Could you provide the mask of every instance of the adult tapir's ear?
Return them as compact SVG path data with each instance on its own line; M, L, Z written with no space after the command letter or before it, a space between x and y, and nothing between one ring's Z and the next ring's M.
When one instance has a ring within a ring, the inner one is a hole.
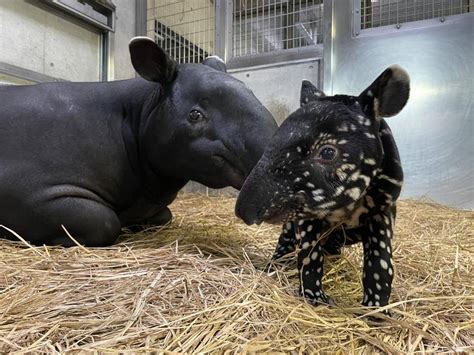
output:
M363 111L368 115L380 119L383 117L387 117L394 116L402 110L408 100L410 88L410 81L409 76L404 69L397 65L393 65L388 68L366 89L360 94L358 100L362 106Z
M324 92L323 92L315 87L311 82L307 80L303 80L302 83L300 97L300 107L301 107L307 104L312 101L314 101L325 96Z
M134 37L129 44L129 48L133 67L138 73L142 77L147 80L164 84L171 82L174 79L176 71L176 62L162 49L151 39L147 37Z
M213 55L214 56L210 56L206 57L202 63L202 64L210 67L216 70L223 72L227 72L227 68L225 63L220 57Z

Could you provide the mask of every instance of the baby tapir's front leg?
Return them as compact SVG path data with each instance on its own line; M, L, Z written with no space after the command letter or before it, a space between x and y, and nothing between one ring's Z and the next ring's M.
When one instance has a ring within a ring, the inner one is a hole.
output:
M299 242L300 249L297 256L297 265L300 278L300 295L304 296L309 302L315 305L323 303L330 304L335 303L323 292L322 283L324 256L324 252L320 240L322 228L322 222L319 220L309 220L307 221L299 221L295 227L296 238Z
M384 214L375 215L368 221L367 232L363 235L364 255L364 265L363 278L364 296L362 304L366 306L384 306L388 304L391 292L391 286L394 272L393 267L392 250L391 241L393 234L392 224L393 224L394 213L391 211Z
M283 225L281 233L275 250L272 257L272 260L276 260L281 258L286 255L294 251L295 251L297 242L295 232L294 222L288 222Z

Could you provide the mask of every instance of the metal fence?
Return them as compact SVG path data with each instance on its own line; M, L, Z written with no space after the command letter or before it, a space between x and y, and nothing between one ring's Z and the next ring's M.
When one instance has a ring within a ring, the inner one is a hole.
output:
M181 1L173 0L148 0L147 15L147 35L152 38L174 58L180 63L200 63L206 56L214 54L215 50L215 6L214 1L204 0Z
M322 31L323 9L322 0L238 0L234 2L233 21L233 56L237 57L249 55L255 55L263 53L308 46L322 43L323 36Z
M230 31L225 40L233 45L229 46L230 57L240 57L251 56L288 49L304 47L322 43L323 0L234 0L226 10L233 13L225 14L216 13L222 8L216 0L149 0L147 8L147 35L152 38L165 49L179 62L199 62L208 55L216 54L216 47L215 38L216 34L222 36L226 33L224 28L216 29L216 23L220 23L217 16L226 17Z
M361 19L361 29L390 25L394 25L421 20L436 18L442 18L448 16L466 13L474 10L474 0L362 0L360 13Z

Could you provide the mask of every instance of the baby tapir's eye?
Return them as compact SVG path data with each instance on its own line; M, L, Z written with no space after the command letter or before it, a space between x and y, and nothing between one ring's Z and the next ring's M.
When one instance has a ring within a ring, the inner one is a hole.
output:
M195 109L193 109L189 114L189 118L188 116L189 121L193 122L197 122L203 119L204 117L204 115L199 111Z
M328 145L323 145L318 151L317 155L317 159L322 163L329 163L335 160L335 159L337 155L337 150L334 146Z

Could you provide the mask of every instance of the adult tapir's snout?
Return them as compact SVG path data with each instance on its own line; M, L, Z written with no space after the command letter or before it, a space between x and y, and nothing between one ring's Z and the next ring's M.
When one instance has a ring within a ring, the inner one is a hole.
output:
M265 215L271 205L273 190L272 183L267 174L268 166L267 160L264 155L248 176L240 192L236 203L235 210L236 216L242 219L245 223L249 225L262 223L265 217Z
M178 64L151 41L136 42L145 48L135 59L137 71L145 78L158 78L162 95L149 109L141 127L142 134L140 145L147 161L154 171L167 178L178 176L182 180L193 180L212 188L220 188L231 186L240 189L249 173L260 158L277 129L277 125L272 115L245 84L227 73L225 64L217 57L209 57L201 64ZM145 58L156 58L152 61L143 63Z
M242 121L236 125L234 134L230 135L229 147L235 152L236 158L245 178L248 176L259 160L262 156L266 148L270 143L272 138L278 127L271 113L251 94L248 102L248 106L238 114ZM240 184L243 185L244 181Z

